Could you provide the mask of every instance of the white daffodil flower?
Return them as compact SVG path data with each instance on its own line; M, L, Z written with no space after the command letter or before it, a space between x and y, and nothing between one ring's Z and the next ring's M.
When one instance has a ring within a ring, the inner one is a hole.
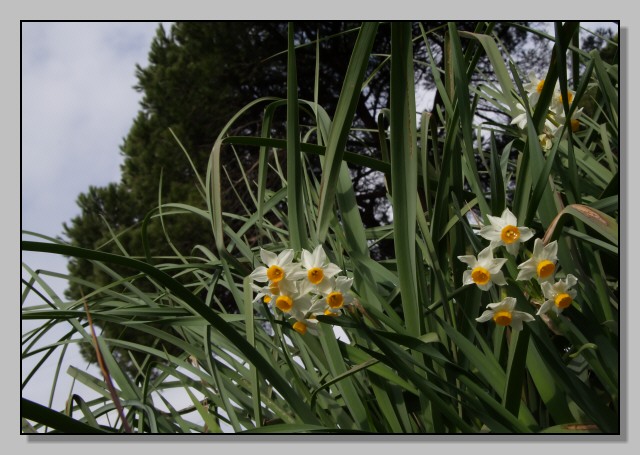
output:
M299 267L292 263L294 257L294 253L292 249L283 250L279 255L261 248L260 255L264 266L258 266L249 276L252 280L260 282L269 282L273 284L278 283L285 278L289 279L293 279L292 274Z
M339 314L338 310L344 306L350 304L354 299L350 292L350 290L354 279L341 276L329 279L330 286L323 291L324 296L316 301L310 310L313 314L323 314L327 315L327 311L332 314Z
M520 331L523 327L523 322L531 322L536 319L531 314L524 312L515 310L516 299L512 297L507 297L500 302L488 304L487 308L480 317L476 318L476 321L481 322L492 320L498 325L503 326L511 326L513 330Z
M518 265L519 273L516 280L528 280L534 277L540 282L552 280L556 269L557 257L557 241L554 241L545 246L542 239L536 238L533 249L532 257L526 261Z
M318 297L312 294L313 285L307 281L301 279L299 292L295 297L293 305L288 312L291 320L296 321L292 324L292 328L302 335L306 334L308 332L314 335L318 335L318 331L316 327L318 323L312 311L312 307L314 307L318 299Z
M492 247L490 246L479 252L477 259L474 255L457 256L459 260L469 265L469 269L464 272L463 277L463 285L471 284L475 284L482 290L488 290L493 284L500 285L505 285L507 284L502 271L500 269L508 260L501 258L494 259Z
M544 125L543 132L538 137L541 147L544 152L548 152L552 148L554 139L558 131L558 127L552 123L549 119L546 119Z
M532 71L528 74L529 82L524 84L523 87L529 94L529 103L533 108L537 103L544 86L544 79L540 79L536 76L535 72Z
M583 114L583 107L580 107L573 112L569 121L569 126L574 134L579 131L581 123L580 118ZM560 125L565 123L564 111L562 114L556 116L556 119ZM558 127L556 133L563 130ZM566 129L565 131L565 137L566 135Z
M335 264L330 262L322 246L318 245L312 253L304 249L302 251L301 261L302 269L296 272L293 279L298 279L304 277L311 283L316 286L319 291L323 293L332 286L329 279L341 272L340 267Z
M581 123L580 120L579 120L583 113L583 107L581 107L573 111L570 121L570 126L573 133L577 132L580 128Z
M264 286L259 286L252 283L252 289L256 292L256 296L252 302L255 302L262 298L263 302L266 304L272 303L273 299L280 295L282 289L284 293L289 294L297 293L296 282L284 278L275 283L271 282Z
M539 142L541 147L544 152L548 152L552 148L553 144L553 140L554 136L550 135L546 132L544 132L544 133L538 136Z
M518 103L516 105L516 109L521 112L521 113L515 116L510 123L511 125L516 124L520 129L524 129L526 128L528 119L527 118L527 114L525 108L522 104Z
M309 333L312 335L317 336L319 332L317 327L318 321L314 317L306 319L305 318L299 319L294 318L295 322L291 325L294 330L302 335Z
M559 86L560 85L556 84L556 90L553 96L550 108L550 110L554 112L556 116L564 116L563 94L560 91ZM570 107L572 103L575 96L575 92L571 90L567 89L567 99L569 107Z
M533 237L534 233L530 228L517 226L517 218L509 209L505 209L500 217L486 215L490 222L490 226L483 226L478 233L481 236L491 242L491 247L494 248L503 244L509 253L515 256L518 252L521 243L526 241Z
M265 304L285 315L285 319L291 322L291 328L303 335L307 333L318 335L318 315L337 316L341 314L340 309L354 300L350 290L353 280L343 276L338 278L337 274L342 271L336 264L331 263L322 247L318 245L312 253L303 249L300 263L294 261L294 251L290 249L277 254L260 248L260 254L263 264L257 267L249 276L252 280L251 287L256 294L252 303L262 300Z
M311 300L310 306L304 307L301 305L295 307L294 311L291 312L292 320L297 321L292 324L292 328L302 335L309 333L315 336L319 334L317 326L319 322L317 319L317 315L330 316L340 316L340 311L336 307L336 309L328 307L326 303L319 303L320 299Z
M560 280L553 284L549 282L545 282L540 284L546 300L541 306L536 314L541 315L546 313L550 310L552 310L558 315L566 308L570 306L577 295L577 291L570 288L577 284L577 279L573 274L568 274L565 280Z
M289 287L279 286L279 292L277 296L274 296L275 300L275 307L284 313L289 313L293 315L306 314L313 303L313 296L310 294L311 286L304 282L294 283L294 287Z

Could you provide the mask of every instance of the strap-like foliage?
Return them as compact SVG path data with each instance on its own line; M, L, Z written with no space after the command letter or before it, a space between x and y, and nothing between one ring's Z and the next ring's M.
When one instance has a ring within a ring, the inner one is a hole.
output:
M619 433L620 326L618 77L615 65L595 51L579 49L581 26L573 21L554 25L552 36L517 23L442 24L369 22L343 32L355 39L335 110L324 107L321 64L316 60L313 100L304 99L300 90L300 53L308 46L320 61L334 37L307 36L299 43L291 22L283 54L287 73L286 96L255 99L228 121L213 145L205 180L183 147L207 207L161 199L142 221L143 258L131 257L119 231L108 226L121 255L83 248L25 231L22 251L83 259L108 277L108 282L91 282L23 264L22 288L23 432L113 433L128 430L143 433L333 434L410 433ZM500 31L507 27L535 34L552 45L548 66L526 75L502 44ZM170 216L210 220L213 245L193 245L186 251L172 243L164 223ZM224 163L241 155L255 165L257 179L245 168L238 183L246 190L241 213L230 213L222 191L227 184ZM96 335L107 378L74 364L63 372L62 362L73 348L91 346L93 322L117 328ZM375 179L388 224L367 225L359 203L367 191L352 178L356 169ZM378 128L363 128L354 121L363 91L375 80L388 78L389 94L386 106L368 106ZM416 67L430 68L436 101L428 112L417 112ZM47 406L29 399L35 379L49 362L57 366ZM88 290L80 302L56 294L48 280L68 279ZM59 376L67 375L95 395L72 391L62 411L53 402L60 399ZM149 232L156 228L163 232L175 256L152 257ZM241 132L247 118L259 125L253 136Z

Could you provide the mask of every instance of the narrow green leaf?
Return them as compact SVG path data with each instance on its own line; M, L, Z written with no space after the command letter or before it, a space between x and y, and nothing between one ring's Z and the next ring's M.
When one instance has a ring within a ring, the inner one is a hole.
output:
M515 92L515 90L507 69L505 65L503 56L494 40L489 35L460 31L459 34L462 37L466 37L478 40L484 48L490 60L503 93L506 95L510 95ZM515 113L515 107L512 96L505 96L504 99L509 107L511 112Z
M391 166L394 227L394 241L405 322L410 333L416 336L421 335L421 306L418 298L415 255L417 175L416 124L412 41L411 32L411 24L407 22L394 22L391 26L391 45L392 49L391 68L390 108L391 122Z
M343 375L348 372L346 366L333 331L333 327L322 324L320 328L321 333L320 342L325 353L329 368L333 377L342 377L342 380L336 383L337 388L341 393L345 401L346 405L353 417L354 422L358 425L358 430L363 430L367 431L371 430L367 421L367 413L362 399L358 394L351 375Z
M506 374L506 384L502 402L506 409L513 414L517 416L519 411L521 401L522 389L526 373L525 367L529 340L529 332L526 326L520 331L512 331Z
M307 238L304 214L304 203L302 187L302 180L303 176L300 152L299 111L298 100L298 88L293 23L290 22L288 26L287 95L287 126L286 130L287 142L287 182L288 218L291 247L297 251L307 247Z
M25 398L21 398L21 417L30 420L34 421L63 433L76 434L100 434L111 433L104 428L94 427L78 421L61 413L41 405Z
M559 381L554 375L553 371L548 368L545 361L541 356L534 343L528 343L527 364L527 369L539 394L549 413L555 422L570 422L573 418L567 404L567 396L559 385Z
M362 83L365 75L378 26L377 22L364 22L361 27L352 54L338 101L334 118L332 122L327 143L320 189L317 230L318 238L321 243L325 240L329 224L329 218L335 215L332 209L336 185L341 167L344 151L360 96Z

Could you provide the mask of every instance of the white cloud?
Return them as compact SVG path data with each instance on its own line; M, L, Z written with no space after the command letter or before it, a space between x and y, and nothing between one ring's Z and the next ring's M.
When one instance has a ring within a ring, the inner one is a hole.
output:
M22 35L22 168L23 228L54 235L60 232L62 223L78 213L75 201L78 194L87 190L89 185L105 185L119 180L121 159L119 148L138 110L140 95L132 88L135 83L135 63L145 66L150 43L158 23L52 23L30 22L23 24Z

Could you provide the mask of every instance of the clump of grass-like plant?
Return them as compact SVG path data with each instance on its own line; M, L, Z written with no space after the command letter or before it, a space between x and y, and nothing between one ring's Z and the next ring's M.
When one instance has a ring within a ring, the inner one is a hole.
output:
M618 84L616 68L575 46L579 23L556 23L550 64L544 74L523 74L502 52L489 23L480 24L474 33L459 31L453 22L444 31L405 23L361 24L333 118L321 106L321 80L313 100L298 99L294 33L289 34L287 99L259 98L232 117L214 144L208 169L193 169L208 210L177 203L161 203L143 222L161 222L164 217L201 217L211 222L214 245L197 245L164 264L151 265L147 258L82 249L26 232L22 250L88 259L113 277L113 285L80 284L91 289L81 301L65 301L46 285L53 273L24 266L23 301L36 296L42 303L23 305L22 318L40 323L22 336L22 358L44 355L22 382L25 386L45 361L61 362L70 343L93 343L104 361L104 376L94 376L72 365L65 373L99 393L89 400L71 392L66 409L56 409L23 396L22 414L24 431L180 433L514 433L619 432L619 271L603 266L618 259ZM385 183L393 216L391 225L365 229L348 169L363 165L379 172ZM258 181L244 181L251 194L244 213L227 214L220 190L226 185L223 162L233 157L234 147L251 147L259 170ZM380 131L361 131L352 125L359 94L376 71L390 71L390 104L379 113ZM440 102L432 112L416 112L413 64L431 66ZM92 335L89 318L154 336L158 343L150 345ZM431 54L419 62L413 52L414 41L430 42L436 32L443 35L446 51L441 69ZM378 158L350 153L348 139L371 134L381 148ZM226 133L247 116L261 120L263 134L255 137L231 136ZM137 379L125 373L110 350L116 347L136 354ZM374 41L378 33L391 33L391 52L372 66ZM383 238L394 243L394 258L374 260L369 247ZM475 113L479 103L487 103L499 113L494 121L477 123ZM488 58L494 74L477 73L479 58ZM45 341L47 333L60 324L67 332L53 341ZM238 312L228 313L218 299L234 299ZM267 176L276 173L281 187L267 187ZM116 274L114 267L130 269L130 275ZM301 123L302 113L314 123ZM567 55L574 71L569 78ZM178 348L169 354L164 343ZM242 227L231 229L231 218Z

